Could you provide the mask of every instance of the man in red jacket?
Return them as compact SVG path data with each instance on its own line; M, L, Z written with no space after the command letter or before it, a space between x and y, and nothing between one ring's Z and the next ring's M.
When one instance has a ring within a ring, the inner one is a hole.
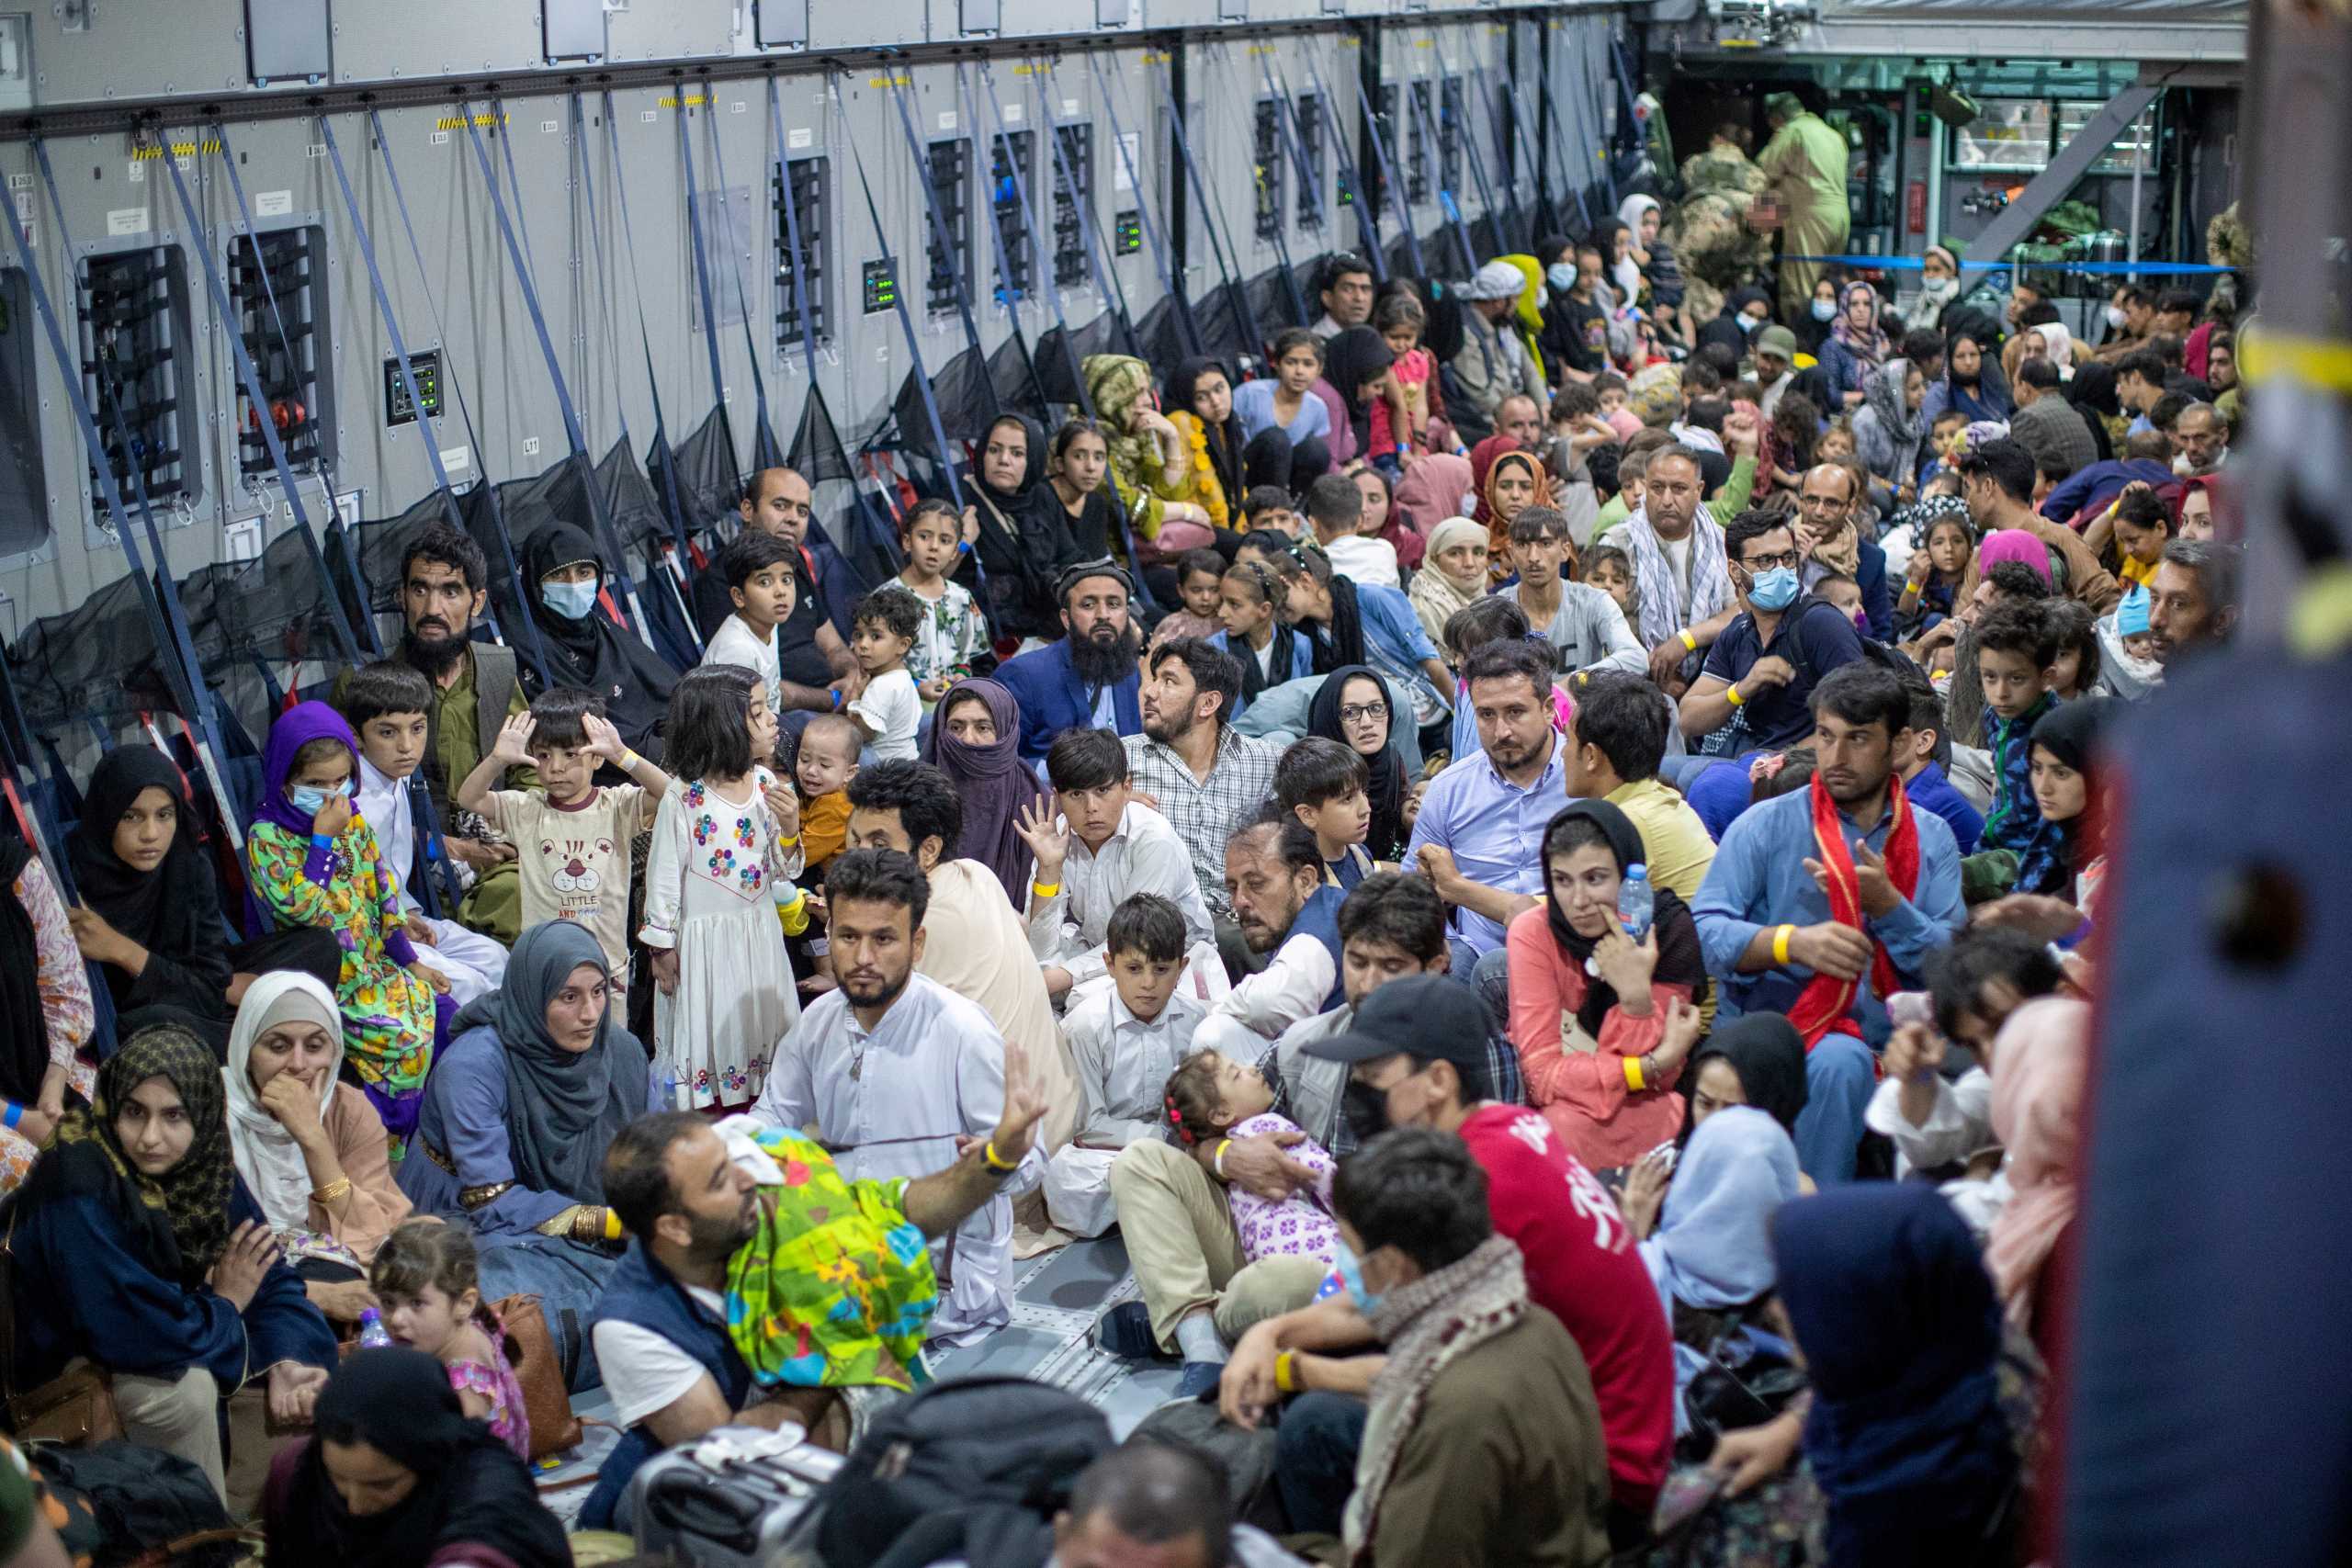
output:
M1486 1100L1485 1031L1475 993L1440 975L1393 980L1359 1004L1352 1030L1305 1046L1307 1053L1351 1066L1343 1108L1361 1142L1391 1126L1425 1126L1459 1135L1487 1176L1493 1229L1519 1245L1531 1299L1558 1318L1587 1360L1600 1412L1610 1469L1612 1546L1646 1540L1652 1506L1672 1455L1674 1383L1672 1339L1657 1292L1612 1196L1569 1151L1538 1111ZM1344 1291L1250 1328L1235 1350L1219 1387L1225 1416L1250 1427L1285 1393L1302 1394L1281 1425L1276 1473L1295 1529L1332 1529L1351 1483L1365 1416L1364 1395L1383 1359L1370 1324Z

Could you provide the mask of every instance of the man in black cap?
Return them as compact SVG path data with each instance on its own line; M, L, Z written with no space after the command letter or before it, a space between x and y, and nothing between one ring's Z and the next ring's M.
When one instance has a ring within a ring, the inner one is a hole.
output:
M1613 1200L1536 1111L1489 1100L1485 1010L1474 993L1439 974L1396 979L1360 1003L1350 1030L1306 1044L1305 1054L1349 1067L1342 1109L1359 1144L1396 1126L1427 1127L1459 1136L1487 1176L1492 1224L1521 1249L1530 1298L1559 1318L1586 1358L1600 1410L1610 1472L1611 1539L1620 1547L1642 1539L1672 1452L1673 1344L1648 1273ZM1306 1394L1283 1416L1275 1468L1293 1525L1305 1531L1336 1516L1352 1485L1371 1375L1360 1361L1330 1358L1377 1344L1371 1322L1353 1300L1340 1294L1258 1324L1241 1336L1218 1386L1226 1417L1251 1427L1285 1394ZM1677 1002L1668 1014L1667 1031L1698 1032L1698 1010Z

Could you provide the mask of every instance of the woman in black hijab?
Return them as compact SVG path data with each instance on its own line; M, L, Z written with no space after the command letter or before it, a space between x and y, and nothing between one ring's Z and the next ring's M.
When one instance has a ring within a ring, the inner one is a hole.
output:
M2125 420L2118 393L2116 371L2111 364L2094 362L2079 366L2066 389L2067 400L2088 426L2100 460L2112 460L2116 455L2115 431Z
M107 753L94 772L67 851L79 905L68 912L81 956L100 966L118 1016L117 1039L125 1039L152 1023L175 1023L192 1030L224 1061L234 1006L254 976L275 969L298 969L315 975L332 989L340 978L341 953L332 931L299 927L232 946L213 871L195 840L194 821L180 773L169 756L151 746L131 745Z
M1227 366L1217 358L1203 356L1182 360L1169 378L1166 403L1171 414L1185 413L1202 427L1205 450L1227 504L1229 529L1235 536L1230 546L1219 541L1221 551L1229 561L1241 525L1241 504L1248 490L1243 459L1248 442L1239 423L1231 414L1231 390L1236 382Z
M1385 454L1371 451L1371 417L1374 401L1384 394L1365 389L1386 376L1395 363L1395 355L1381 334L1369 326L1356 326L1339 333L1327 344L1324 378L1337 390L1353 432L1356 452L1369 459L1394 456L1394 446ZM1390 431L1392 444L1397 433Z
M482 1423L468 1419L440 1362L420 1350L386 1348L362 1350L343 1361L316 1400L312 1438L280 1453L265 1494L266 1559L269 1568L420 1568L428 1562L501 1563L515 1568L567 1568L572 1560L562 1527L538 1501L528 1469Z
M975 498L966 510L966 523L978 531L973 558L978 572L985 573L984 609L996 637L1016 641L1032 637L1052 641L1062 635L1054 587L1060 571L1081 558L1058 497L1044 482L1046 436L1041 426L1021 414L1000 414L984 434L979 462L969 480ZM966 583L979 592L977 580Z
M1363 758L1369 773L1367 790L1372 816L1365 848L1374 861L1397 863L1409 831L1402 817L1408 793L1403 761L1392 740L1392 723L1397 709L1397 697L1384 678L1368 664L1347 664L1332 672L1317 689L1310 704L1308 735L1339 741ZM1363 710L1374 706L1385 709L1377 715L1363 712L1352 721L1343 718L1343 709Z
M1793 1136L1796 1122L1808 1100L1804 1046L1798 1032L1782 1013L1752 1013L1721 1022L1691 1058L1690 1128L1717 1110L1744 1104L1765 1111Z
M552 683L588 690L604 701L606 716L630 748L650 760L659 761L662 744L656 734L678 676L649 646L605 615L597 604L608 570L587 534L571 524L554 523L542 527L525 542L522 560L530 612L550 664Z

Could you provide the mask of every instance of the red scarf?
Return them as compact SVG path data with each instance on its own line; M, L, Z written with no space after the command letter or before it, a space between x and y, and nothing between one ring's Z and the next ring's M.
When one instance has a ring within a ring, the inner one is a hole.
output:
M1841 818L1818 773L1810 784L1811 818L1818 859L1827 873L1827 894L1832 919L1866 933L1853 855L1843 835ZM1859 983L1816 972L1787 1013L1808 1051L1833 1028L1859 1035L1860 1028L1851 1016ZM1890 774L1887 808L1893 819L1883 853L1886 873L1897 891L1907 899L1916 894L1920 861L1917 829L1902 782ZM1872 938L1871 985L1882 1001L1900 987L1900 980L1883 945Z

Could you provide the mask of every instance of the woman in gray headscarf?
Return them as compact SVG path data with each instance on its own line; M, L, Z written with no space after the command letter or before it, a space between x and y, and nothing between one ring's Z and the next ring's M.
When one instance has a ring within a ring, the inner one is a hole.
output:
M434 1066L417 1128L398 1176L419 1212L471 1225L481 1250L481 1281L485 1300L524 1292L537 1294L574 1386L582 1386L586 1314L617 1258L622 1238L602 1194L601 1162L616 1133L648 1108L649 1055L616 1015L620 999L595 937L575 922L551 921L522 933L499 988L466 1006L453 1024L454 1040Z
M1858 456L1870 472L1898 489L1916 482L1922 446L1928 431L1922 406L1927 389L1923 377L1907 360L1896 356L1864 376L1864 404L1853 413L1851 421Z

